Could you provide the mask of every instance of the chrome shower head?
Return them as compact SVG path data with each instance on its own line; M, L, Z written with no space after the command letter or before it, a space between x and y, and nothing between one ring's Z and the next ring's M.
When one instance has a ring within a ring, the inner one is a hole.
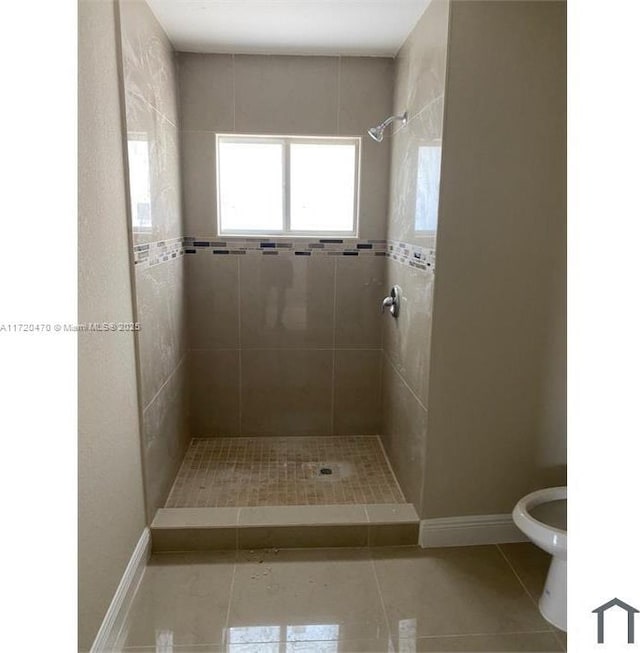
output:
M401 115L397 116L390 116L378 125L369 129L368 134L377 142L382 142L383 138L384 131L388 125L392 123L395 120L400 120L403 126L407 125L408 116L406 110L405 113Z

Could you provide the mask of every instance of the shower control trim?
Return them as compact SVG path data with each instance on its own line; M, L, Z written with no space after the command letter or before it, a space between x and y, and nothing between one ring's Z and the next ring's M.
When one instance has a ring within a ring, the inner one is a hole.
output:
M399 317L400 308L401 290L398 285L394 285L391 289L389 295L382 302L381 312L384 314L385 308L389 307L391 315L395 318Z

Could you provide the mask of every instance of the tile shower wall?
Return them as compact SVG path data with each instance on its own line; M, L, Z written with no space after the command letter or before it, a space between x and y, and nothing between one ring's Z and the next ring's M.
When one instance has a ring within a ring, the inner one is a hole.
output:
M377 144L365 137L367 129L391 113L393 88L393 59L377 58L179 54L185 225L190 240L186 248L186 293L189 322L189 378L191 386L191 432L192 436L377 434L380 430L380 403L382 320L378 309L384 292L386 222L390 141ZM254 133L363 136L362 147L359 239L335 244L279 238L262 247L261 241L223 238L216 234L215 134Z
M436 265L435 240L439 202L440 161L441 157L449 7L449 0L432 0L399 52L395 61L394 114L409 113L406 127L395 126L392 141L388 230L389 254L386 267L385 288L398 284L402 290L401 311L398 320L385 316L383 332L382 438L393 467L405 495L420 513L425 469L428 394L433 294Z
M138 336L139 393L142 408L143 450L147 512L151 517L159 506L163 505L188 444L187 365L186 307L184 300L184 261L181 244L183 234L179 154L179 114L175 54L168 39L144 0L120 0L120 14L127 139L133 244L135 256L135 273L137 320L141 326Z

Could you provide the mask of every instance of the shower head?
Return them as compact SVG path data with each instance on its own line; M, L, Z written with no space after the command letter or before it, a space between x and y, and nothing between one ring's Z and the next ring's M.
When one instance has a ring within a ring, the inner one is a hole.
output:
M377 142L382 142L383 138L383 135L385 128L395 120L399 120L402 122L402 126L406 126L408 118L406 110L405 113L401 115L395 116L390 116L382 122L376 126L369 129L368 134Z

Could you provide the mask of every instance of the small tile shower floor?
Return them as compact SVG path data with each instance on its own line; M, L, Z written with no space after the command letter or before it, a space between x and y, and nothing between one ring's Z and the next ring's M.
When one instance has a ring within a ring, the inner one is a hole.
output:
M407 547L233 551L154 554L146 569L121 635L124 652L216 653L400 653L469 651L492 653L500 651L559 652L566 650L566 636L542 619L537 607L550 557L530 543L438 549Z
M404 503L405 499L391 470L380 440L377 436L325 436L321 437L235 437L197 438L192 440L166 503L166 508L205 507Z

